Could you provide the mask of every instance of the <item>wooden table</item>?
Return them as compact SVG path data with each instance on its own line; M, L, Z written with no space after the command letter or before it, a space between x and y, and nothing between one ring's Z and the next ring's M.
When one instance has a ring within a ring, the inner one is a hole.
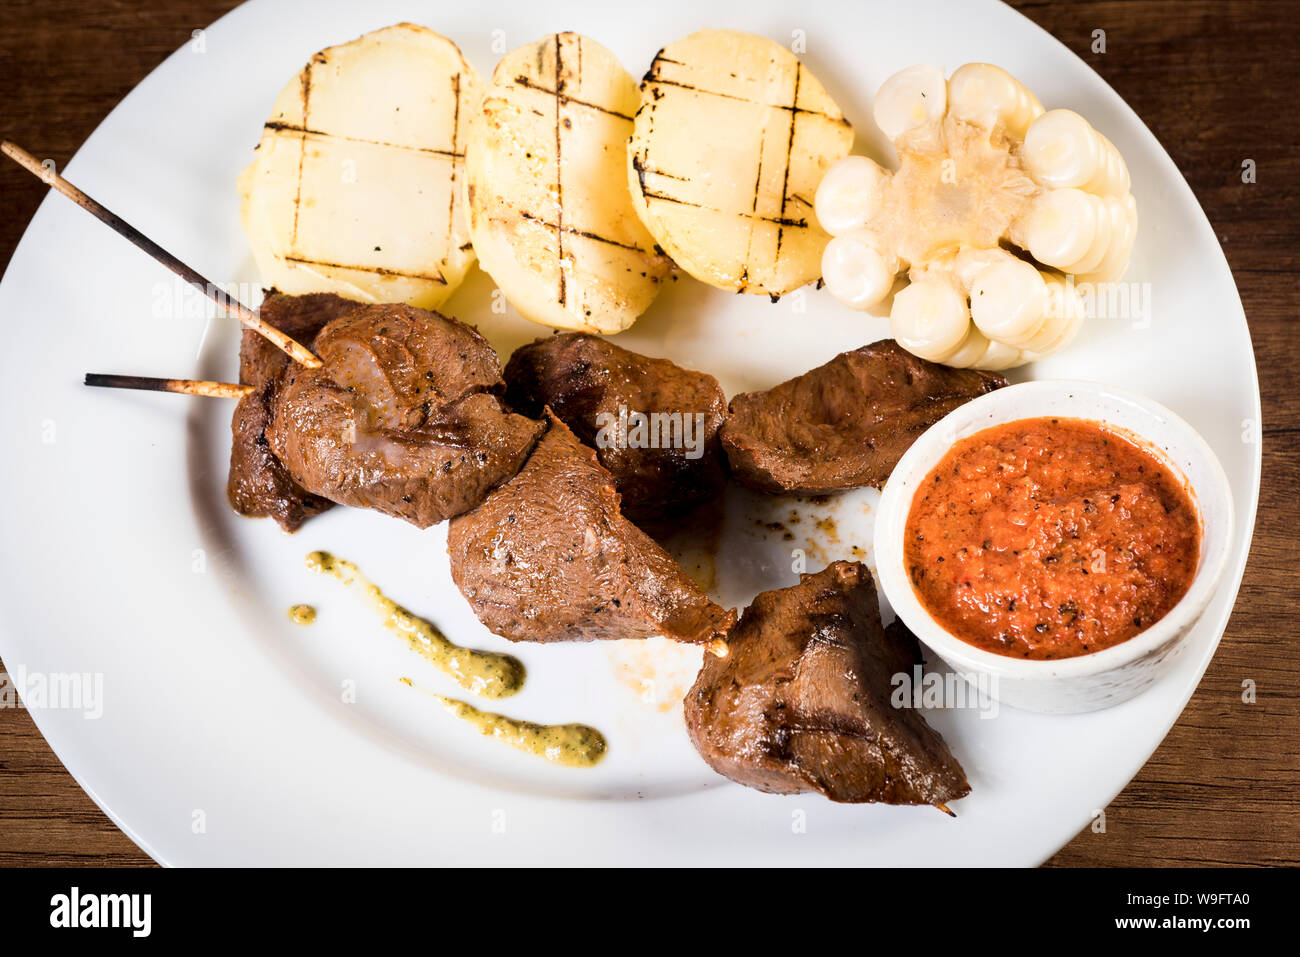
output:
M1184 714L1145 767L1109 808L1105 834L1084 831L1051 860L1054 865L1300 864L1300 649L1292 616L1300 588L1295 509L1300 479L1300 277L1300 147L1295 102L1300 76L1300 3L1141 0L1134 2L1020 2L1016 5L1091 64L1138 112L1173 156L1210 216L1233 268L1255 343L1264 400L1264 484L1254 541L1243 587L1221 647ZM64 164L117 101L173 50L236 4L227 0L189 0L161 5L135 0L6 0L0 7L0 133ZM151 861L98 810L59 763L24 711L0 708L0 865L149 865ZM0 257L6 263L46 189L16 167L0 164ZM1242 682L1249 677L1259 688L1256 704L1241 702ZM1257 183L1242 184L1242 160L1256 160ZM1105 30L1106 53L1092 53L1095 30Z

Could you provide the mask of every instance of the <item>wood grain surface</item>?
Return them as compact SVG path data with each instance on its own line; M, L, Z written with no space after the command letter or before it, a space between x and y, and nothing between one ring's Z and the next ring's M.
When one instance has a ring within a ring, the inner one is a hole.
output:
M1300 648L1292 615L1299 590L1296 505L1300 479L1300 263L1300 125L1295 98L1300 76L1300 3L1188 1L1077 2L1014 3L1094 67L1144 119L1186 176L1219 235L1237 281L1253 336L1263 395L1264 484L1247 574L1221 647L1183 715L1153 757L1106 811L1105 833L1085 830L1051 859L1051 865L1268 865L1300 863ZM5 0L0 9L0 134L63 164L116 103L166 56L236 4L225 0L179 0L160 5L136 0ZM0 708L0 865L150 865L150 860L98 810L54 756L24 710ZM0 260L6 263L46 189L16 166L0 164ZM1242 161L1256 161L1257 183L1242 183ZM1242 702L1242 682L1256 682L1256 703ZM1105 30L1105 52L1093 52L1096 30Z

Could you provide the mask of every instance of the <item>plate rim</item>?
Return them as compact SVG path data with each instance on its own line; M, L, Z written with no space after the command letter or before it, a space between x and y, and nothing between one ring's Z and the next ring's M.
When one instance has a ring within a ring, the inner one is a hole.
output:
M1230 558L1221 589L1229 594L1223 610L1212 617L1214 636L1196 663L1196 678L1180 697L1179 705L1165 721L1152 748L1135 767L1124 772L1123 781L1107 796L1107 806L1127 787L1156 752L1187 708L1220 644L1236 606L1253 545L1263 476L1262 441L1255 441L1249 460L1252 481L1240 519L1241 530L1246 533L1245 544L1235 561ZM1217 257L1232 285L1232 300L1242 316L1242 327L1250 352L1251 411L1255 422L1263 428L1263 407L1258 366L1253 339L1239 289L1213 224L1163 143L1121 95L1094 68L1049 31L1018 10L998 0L985 0L986 6L1005 7L1053 44L1058 57L1063 51L1093 76L1107 95L1155 144L1157 157L1170 183L1176 183L1184 205L1189 203L1214 238ZM196 866L191 862L168 860L144 835L143 831L114 810L86 780L83 773L66 762L63 748L51 740L40 709L24 709L69 775L105 815L143 851L162 866ZM101 133L137 96L139 90L185 53L187 43L181 45L144 76L109 111L68 160L69 169ZM47 204L64 202L51 191L42 199L15 247L0 284L2 290L12 267L28 245L34 225L43 217L48 218ZM247 16L262 3L247 0L204 27L208 31L228 21ZM1072 835L1036 862L1042 864L1073 839Z

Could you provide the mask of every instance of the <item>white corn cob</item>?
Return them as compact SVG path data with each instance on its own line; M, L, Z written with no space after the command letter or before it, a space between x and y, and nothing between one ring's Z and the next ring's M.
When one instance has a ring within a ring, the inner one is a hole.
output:
M833 237L822 257L823 278L830 293L853 308L865 309L886 300L900 272L907 270L909 284L895 294L890 311L891 330L898 342L918 356L958 367L1001 370L1050 355L1072 343L1085 317L1077 282L1115 282L1126 270L1136 237L1137 213L1127 168L1116 147L1076 112L1060 109L1046 112L1033 93L1003 69L983 62L960 66L946 83L939 68L921 64L898 72L883 83L873 104L877 124L898 148L900 168L891 174L864 157L848 157L829 170L816 196L817 218Z

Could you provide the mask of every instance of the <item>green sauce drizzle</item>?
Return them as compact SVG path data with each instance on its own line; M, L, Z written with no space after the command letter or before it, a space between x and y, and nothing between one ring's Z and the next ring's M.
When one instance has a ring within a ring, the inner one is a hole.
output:
M481 710L463 701L418 689L434 699L449 713L476 726L482 734L554 763L572 767L592 767L602 759L607 749L606 739L597 729L580 724L544 725ZM415 687L409 678L400 678L401 682L409 687Z
M289 608L288 613L289 619L296 624L305 626L314 623L317 615L315 608L309 605L303 604L295 604Z
M383 617L385 627L406 640L410 647L469 692L489 698L503 698L517 693L523 686L526 672L522 662L509 655L468 649L451 642L437 627L389 599L378 587L363 576L356 565L324 551L314 551L306 556L306 565L312 571L333 577L357 594Z

